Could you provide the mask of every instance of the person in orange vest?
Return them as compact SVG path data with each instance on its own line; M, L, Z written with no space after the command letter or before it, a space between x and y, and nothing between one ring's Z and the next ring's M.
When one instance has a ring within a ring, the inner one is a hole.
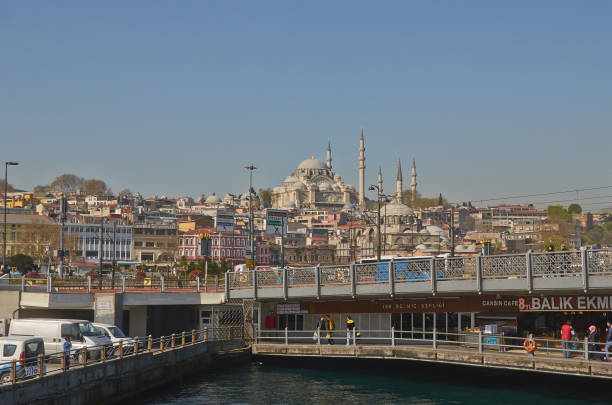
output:
M529 334L527 338L524 341L523 346L524 348L530 356L534 357L535 356L536 344L533 334Z

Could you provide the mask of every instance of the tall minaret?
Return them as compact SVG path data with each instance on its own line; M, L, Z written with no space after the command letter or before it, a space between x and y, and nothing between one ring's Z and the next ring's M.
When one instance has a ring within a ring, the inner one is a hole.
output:
M412 169L411 176L411 197L413 206L415 205L416 201L416 197L417 191L416 186L417 188L417 184L416 177L417 179L415 160L413 157Z
M365 209L365 154L364 137L363 128L361 131L359 154L359 204L362 209Z
M402 193L403 189L402 174L401 165L401 161L398 157L398 167L396 183L396 202L399 204L403 203L402 202Z
M328 140L327 155L327 167L330 171L332 168L332 164L331 151L330 140Z
M383 194L383 182L381 166L379 166L379 168L377 180L378 190L378 194L381 195Z

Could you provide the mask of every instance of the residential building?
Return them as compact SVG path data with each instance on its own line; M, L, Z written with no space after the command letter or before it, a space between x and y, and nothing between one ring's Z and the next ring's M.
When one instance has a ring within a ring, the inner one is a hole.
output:
M133 243L132 244L133 260L144 262L160 261L164 262L173 260L177 246L177 225L174 223L137 223L133 225L132 236Z

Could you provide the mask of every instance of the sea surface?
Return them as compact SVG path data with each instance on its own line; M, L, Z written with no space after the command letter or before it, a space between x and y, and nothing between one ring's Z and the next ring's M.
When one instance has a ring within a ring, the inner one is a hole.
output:
M419 366L404 367L398 362L387 359L388 365L377 364L372 366L354 363L345 363L332 359L303 367L298 359L288 363L254 363L220 370L203 372L134 400L130 400L129 404L148 405L211 404L447 404L493 405L514 404L560 405L569 404L603 404L612 403L612 382L592 383L586 380L530 375L518 377L501 373L491 373L481 369L474 371L467 367L447 369L423 367L422 372Z

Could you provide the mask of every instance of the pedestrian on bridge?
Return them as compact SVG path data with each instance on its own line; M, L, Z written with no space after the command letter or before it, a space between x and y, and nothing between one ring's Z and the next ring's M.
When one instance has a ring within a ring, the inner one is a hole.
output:
M568 319L561 329L561 334L563 354L565 358L570 358L570 340L575 334L573 327L571 325L571 321Z
M70 353L72 348L72 344L70 336L66 336L65 338L65 342L63 344L63 349L65 357L66 370L70 368Z
M527 339L524 340L524 345L523 343L524 348L530 356L534 357L535 356L536 344L533 334L529 334Z
M327 329L326 326L327 321L324 315L323 314L317 324L317 331L316 329L314 336L313 334L314 339L320 342L321 334Z
M326 315L327 331L328 329L327 338L329 346L334 344L333 335L333 330L335 329L335 325L333 320L329 314Z
M346 346L350 346L350 341L351 337L354 341L355 337L355 324L354 320L352 320L350 316L347 315L346 320L347 337L346 342Z
M606 355L606 361L610 361L609 354L609 349L612 345L612 324L609 322L607 322L607 333L605 349Z

